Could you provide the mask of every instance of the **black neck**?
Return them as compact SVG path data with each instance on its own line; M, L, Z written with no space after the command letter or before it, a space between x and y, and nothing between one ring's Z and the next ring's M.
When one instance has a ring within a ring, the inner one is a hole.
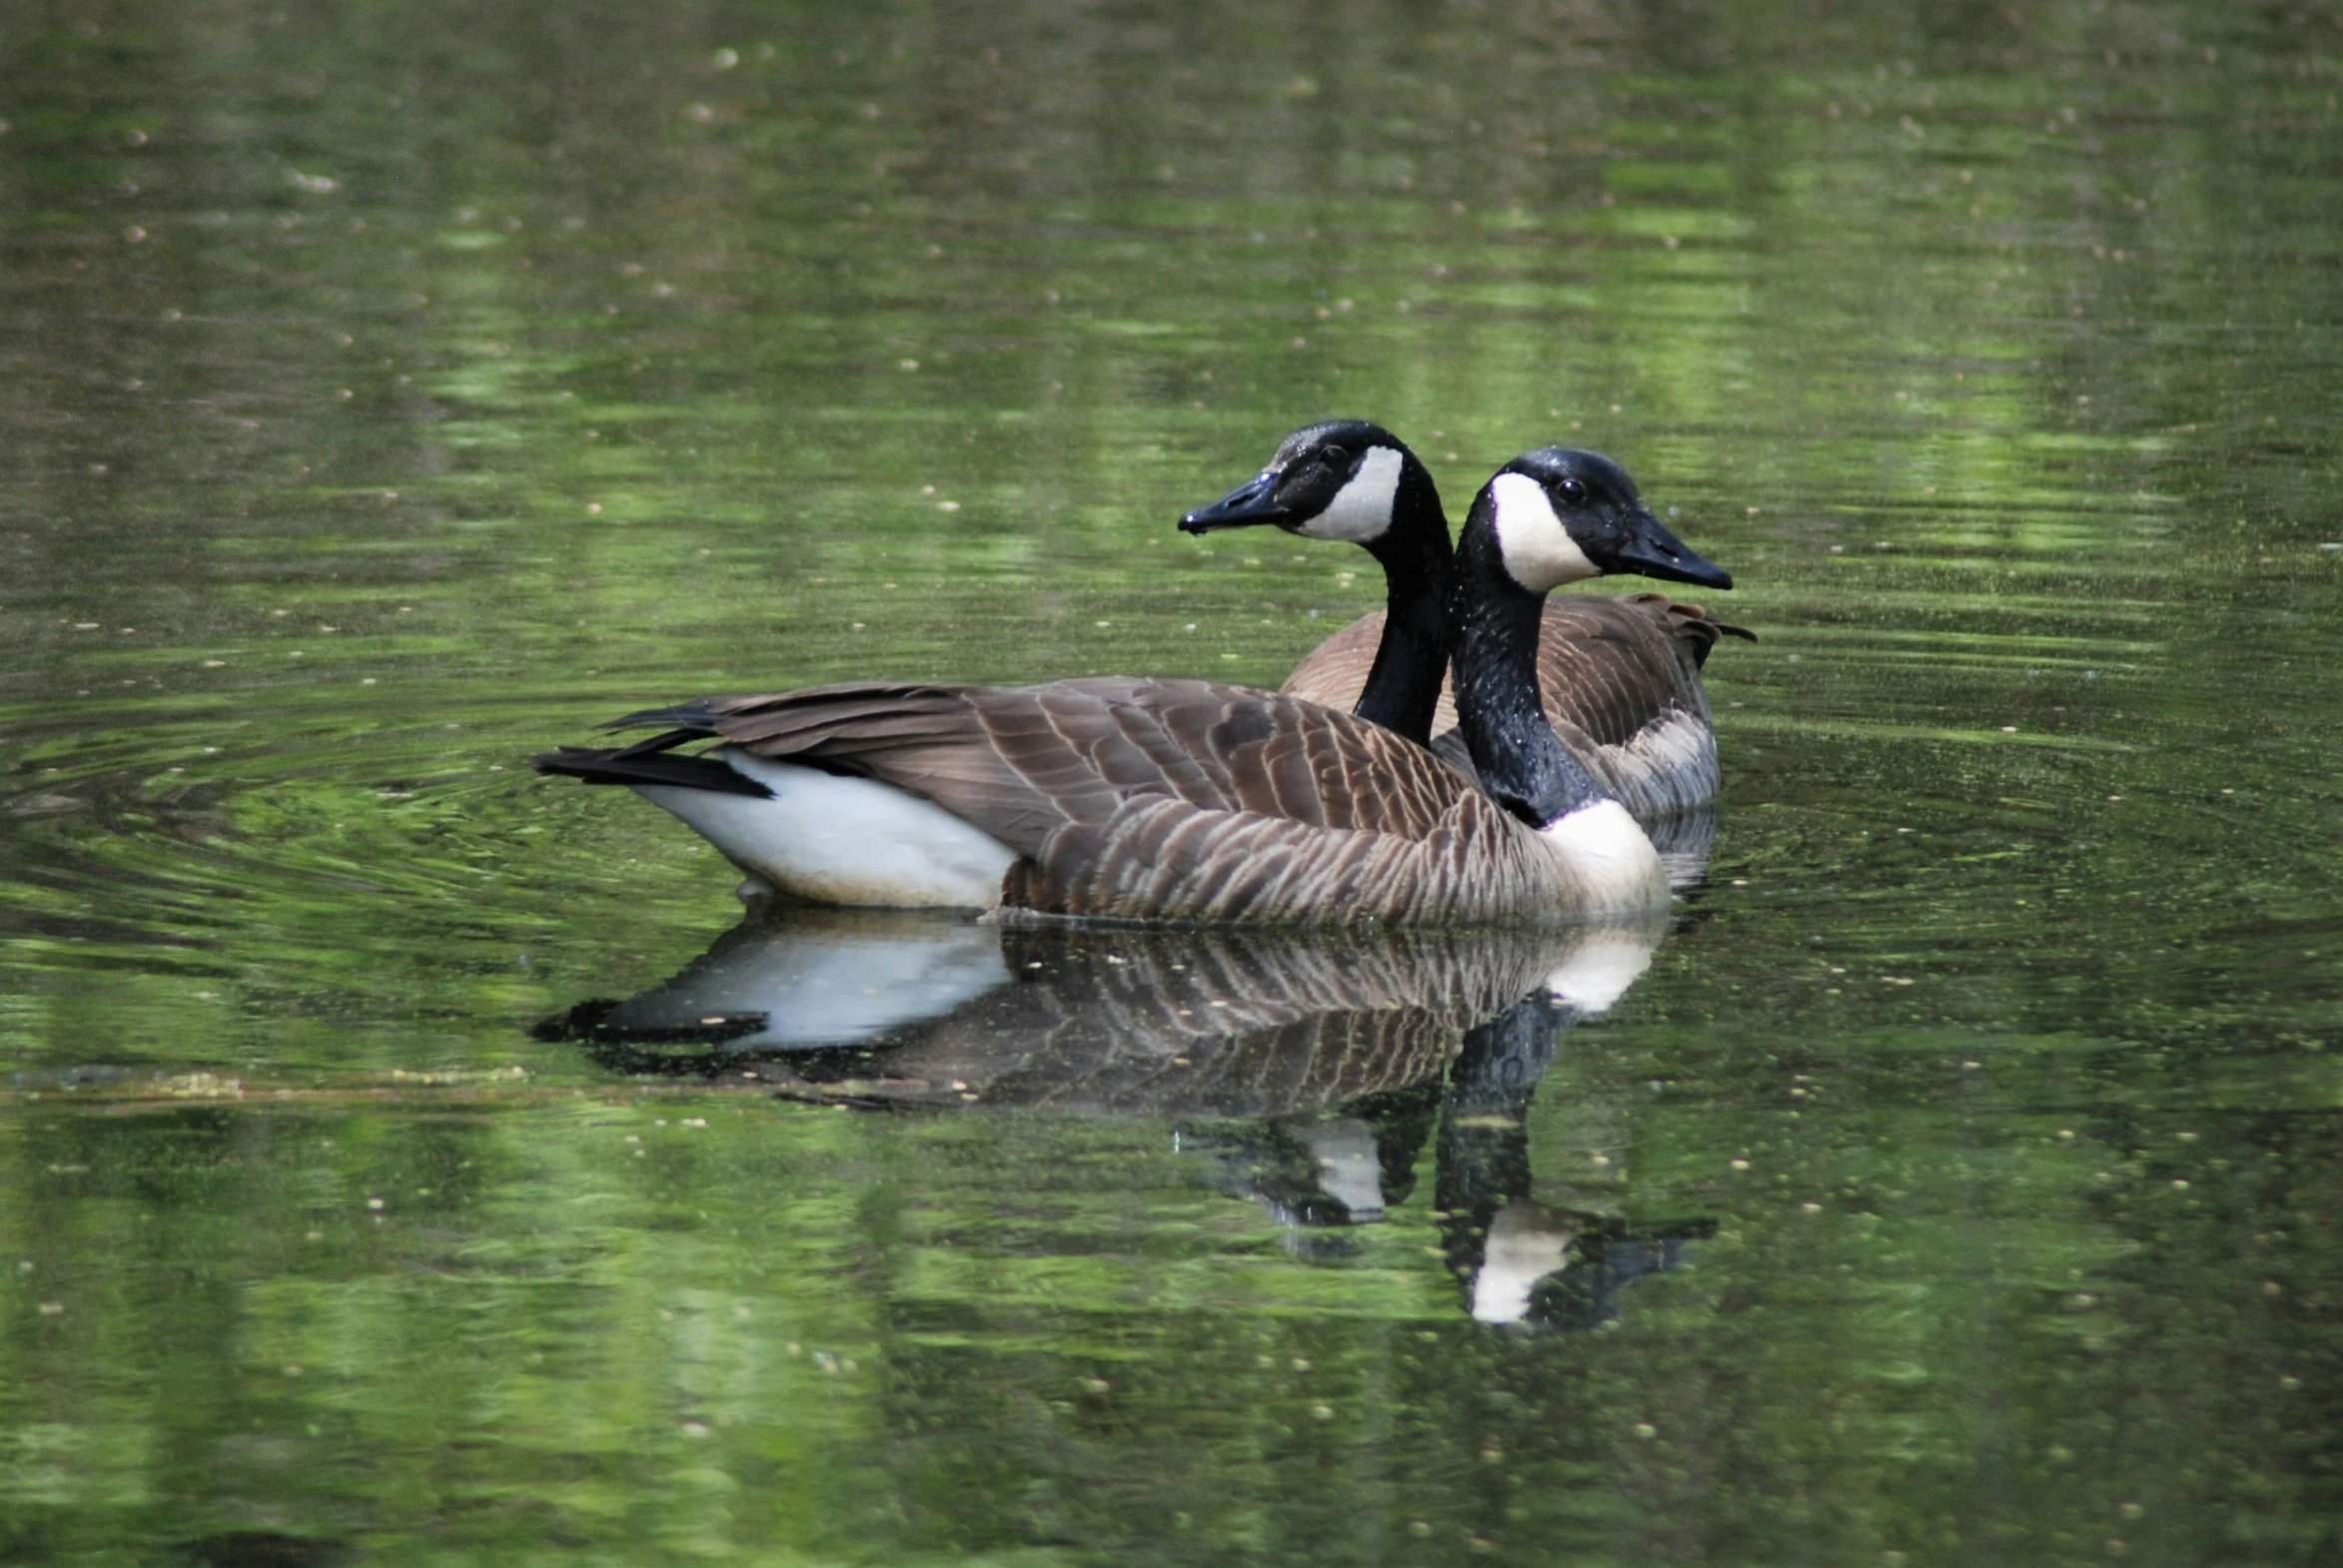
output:
M1384 568L1387 598L1386 621L1373 663L1353 712L1358 716L1426 746L1450 654L1447 605L1453 556L1447 524L1436 487L1426 468L1410 453L1405 455L1394 499L1392 525L1383 536L1365 545Z
M1487 793L1531 827L1541 827L1605 796L1601 788L1556 738L1540 702L1536 666L1545 595L1524 589L1503 566L1487 490L1476 499L1458 547L1448 615L1454 634L1454 675L1460 730Z

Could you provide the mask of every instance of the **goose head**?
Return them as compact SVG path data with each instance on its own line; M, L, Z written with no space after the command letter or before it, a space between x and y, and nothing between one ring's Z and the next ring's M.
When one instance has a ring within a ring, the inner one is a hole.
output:
M1485 490L1503 567L1517 585L1539 595L1563 584L1606 574L1632 573L1719 589L1732 588L1731 574L1693 551L1646 508L1631 477L1619 464L1597 453L1551 445L1521 454L1498 471Z
M1286 437L1260 473L1214 503L1183 514L1179 526L1194 535L1229 527L1273 525L1299 536L1356 543L1378 553L1394 545L1420 548L1433 543L1444 557L1447 549L1447 524L1432 477L1408 447L1383 427L1365 420L1335 419L1304 426Z

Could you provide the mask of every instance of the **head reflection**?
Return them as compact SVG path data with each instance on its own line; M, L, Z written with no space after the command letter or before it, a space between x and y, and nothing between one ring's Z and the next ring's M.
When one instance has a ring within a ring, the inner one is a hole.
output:
M687 1076L828 1104L1167 1118L1211 1186L1258 1201L1281 1224L1287 1250L1309 1259L1343 1254L1352 1232L1409 1200L1424 1148L1434 1147L1441 1248L1478 1320L1582 1327L1608 1319L1620 1286L1675 1261L1690 1230L1642 1233L1613 1217L1533 1201L1526 1117L1537 1085L1571 1024L1611 1008L1650 964L1662 923L1460 932L1318 932L1062 927L1019 930L912 912L762 907L667 983L621 1001L585 1003L539 1029L618 1073Z

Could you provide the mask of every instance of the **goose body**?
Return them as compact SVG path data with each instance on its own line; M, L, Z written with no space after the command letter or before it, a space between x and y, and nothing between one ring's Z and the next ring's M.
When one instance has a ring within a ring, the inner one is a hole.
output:
M1185 514L1181 526L1191 532L1269 522L1301 536L1347 541L1367 548L1384 568L1389 605L1338 630L1298 664L1280 689L1324 705L1351 710L1408 734L1469 771L1449 684L1436 671L1447 642L1448 527L1434 482L1410 449L1388 431L1362 420L1333 420L1294 431L1256 478L1213 505ZM1713 620L1702 608L1654 594L1623 597L1571 594L1548 599L1540 631L1536 673L1545 712L1564 747L1611 794L1648 823L1709 804L1720 787L1715 740L1700 674L1719 636L1751 634ZM1565 581L1626 570L1730 588L1730 576L1696 557L1638 545L1633 533L1574 540L1554 563Z
M1668 888L1657 851L1629 813L1562 748L1539 706L1533 667L1543 598L1583 557L1573 535L1631 528L1698 562L1641 507L1624 475L1599 457L1551 448L1515 459L1476 498L1452 581L1459 731L1478 783L1391 727L1293 696L1199 681L1106 677L1015 688L861 682L771 695L716 698L629 715L612 726L657 731L631 747L563 750L534 759L540 771L629 786L682 818L756 880L814 902L975 908L1015 915L1189 921L1470 923L1631 913L1664 905Z
M1645 823L1682 814L1712 802L1721 787L1716 742L1700 671L1720 636L1749 634L1717 622L1702 607L1655 594L1624 596L1572 593L1549 596L1542 621L1536 670L1542 703L1559 740L1606 790ZM1378 609L1336 631L1294 667L1279 690L1325 706L1354 710L1361 701L1384 631L1388 613ZM1431 718L1431 746L1451 763L1470 767L1457 733L1452 686L1443 683Z
M619 724L661 731L635 748L552 753L539 769L633 787L695 828L742 871L779 891L817 903L991 909L1103 919L1237 922L1358 921L1461 924L1648 908L1665 898L1656 851L1621 806L1598 796L1547 827L1532 829L1430 752L1355 716L1286 695L1198 681L1096 677L1015 688L869 683L706 701L631 715ZM644 762L708 769L699 785L636 776ZM673 757L671 748L708 739L721 744L701 756Z

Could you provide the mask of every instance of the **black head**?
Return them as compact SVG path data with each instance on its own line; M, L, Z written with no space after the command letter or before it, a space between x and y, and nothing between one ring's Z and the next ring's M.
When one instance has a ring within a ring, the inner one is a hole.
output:
M1430 476L1406 445L1379 425L1364 420L1336 419L1305 426L1286 437L1262 472L1218 501L1182 515L1180 529L1198 534L1221 528L1270 524L1301 536L1352 542L1372 547L1398 530L1435 525L1445 545L1446 525ZM1428 500L1429 524L1423 517Z
M1489 482L1483 493L1507 572L1523 587L1540 594L1567 582L1613 573L1633 573L1720 589L1732 587L1731 574L1693 552L1646 508L1625 468L1601 454L1556 446L1529 451L1507 463Z

